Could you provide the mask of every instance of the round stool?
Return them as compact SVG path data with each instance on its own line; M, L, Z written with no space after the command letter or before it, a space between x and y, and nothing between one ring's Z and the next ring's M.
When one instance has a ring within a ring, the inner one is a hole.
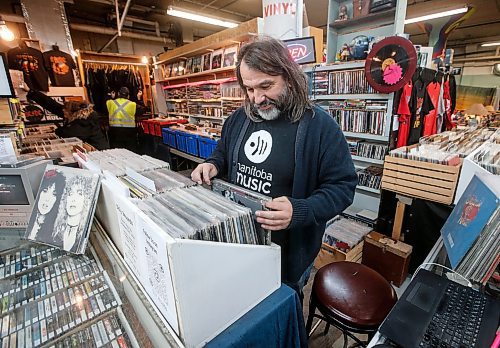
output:
M311 292L306 332L310 333L313 317L319 318L327 322L324 334L328 332L330 324L335 326L343 332L344 340L344 348L347 346L347 336L351 337L359 345L366 347L366 343L359 340L350 332L368 334L369 341L384 319L397 301L397 296L395 291L388 281L375 271L367 266L358 263L342 261L329 264L319 269L315 276ZM317 308L321 315L315 313Z

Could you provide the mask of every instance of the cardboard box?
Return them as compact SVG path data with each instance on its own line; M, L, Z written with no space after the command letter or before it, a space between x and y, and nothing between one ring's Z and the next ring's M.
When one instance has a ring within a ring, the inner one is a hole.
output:
M398 287L403 283L407 276L412 246L409 245L400 241L396 241L384 235L374 231L372 231L366 236L364 241L362 262L361 263L375 270L383 276L389 281L394 283Z
M324 266L333 262L346 261L361 262L363 246L363 240L350 250L346 252L341 251L323 242L319 253L315 260L314 265L315 268L318 269Z
M386 156L384 166L382 181L382 189L388 190L408 196L450 205L453 201L460 171L462 165L453 166L438 164L395 157L390 156Z

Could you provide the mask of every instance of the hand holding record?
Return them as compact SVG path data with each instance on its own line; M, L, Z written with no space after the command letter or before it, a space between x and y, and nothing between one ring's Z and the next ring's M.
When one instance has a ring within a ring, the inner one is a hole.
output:
M265 203L266 208L271 210L265 211L261 210L256 212L257 222L262 224L262 228L274 231L282 230L286 228L290 225L293 212L293 208L291 203L287 197L282 196L274 199Z

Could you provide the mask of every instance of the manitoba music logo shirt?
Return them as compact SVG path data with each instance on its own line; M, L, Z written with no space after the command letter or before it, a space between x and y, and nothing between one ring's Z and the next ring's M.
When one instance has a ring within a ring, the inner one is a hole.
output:
M273 198L291 195L293 178L295 163L294 155L295 151L295 140L298 126L298 122L292 124L288 119L281 117L275 121L251 122L246 132L239 150L236 172L236 184L243 187L259 193Z

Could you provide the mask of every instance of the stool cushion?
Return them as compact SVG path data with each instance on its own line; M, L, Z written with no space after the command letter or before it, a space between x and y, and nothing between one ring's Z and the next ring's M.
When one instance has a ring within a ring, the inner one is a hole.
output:
M316 273L313 284L312 295L316 298L319 308L326 310L328 315L352 327L362 329L377 329L398 299L392 286L380 274L368 267L358 263L341 261L329 264L323 267Z

